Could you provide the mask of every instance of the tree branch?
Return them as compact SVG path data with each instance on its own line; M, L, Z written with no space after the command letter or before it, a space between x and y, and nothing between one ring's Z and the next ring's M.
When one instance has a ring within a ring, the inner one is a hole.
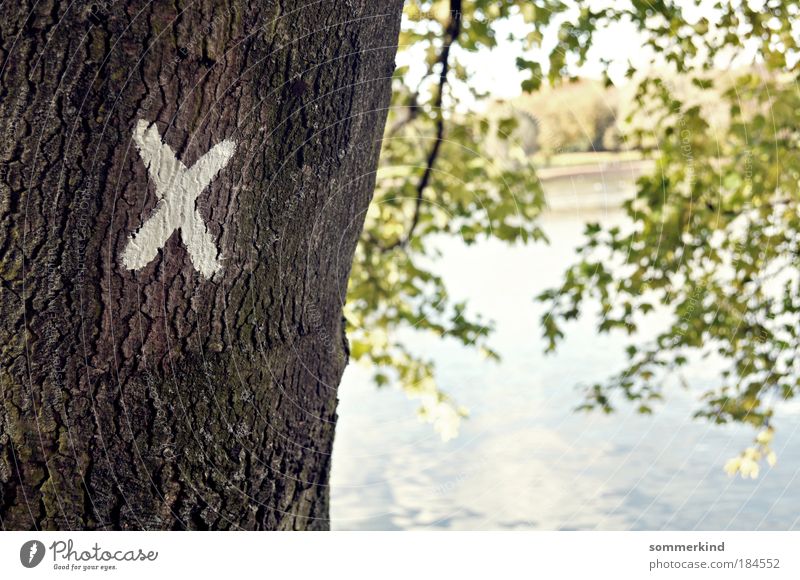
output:
M444 44L437 60L441 67L439 78L438 89L433 105L433 109L436 115L436 134L433 146L427 157L425 169L416 188L417 193L413 217L409 228L405 236L388 246L384 247L384 250L390 250L400 246L405 246L412 238L419 221L425 190L429 184L444 136L445 126L442 108L444 91L450 67L449 58L452 45L456 42L461 30L462 6L462 0L450 0L450 16L445 32Z

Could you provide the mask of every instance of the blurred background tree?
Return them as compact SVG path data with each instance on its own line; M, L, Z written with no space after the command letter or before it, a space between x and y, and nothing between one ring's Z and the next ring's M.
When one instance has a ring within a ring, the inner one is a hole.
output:
M457 235L467 244L490 237L512 244L546 241L537 221L545 205L536 169L563 152L634 150L655 160L655 170L638 181L637 195L623 205L630 225L625 228L587 224L579 261L568 268L561 284L537 297L549 307L540 324L550 350L555 349L572 321L592 302L601 304L596 331L635 333L656 312L670 323L651 343L628 346L629 364L614 377L586 387L583 408L611 412L619 400L633 401L643 413L651 412L669 385L680 384L680 368L704 358L715 358L723 367L716 385L702 392L697 416L719 423L746 422L757 430L753 445L727 464L727 471L755 477L762 459L774 463L772 415L776 406L794 397L800 387L797 356L800 285L796 263L800 250L797 184L800 177L797 29L799 6L787 1L680 2L635 0L616 2L410 0L406 5L393 104L386 131L376 193L353 268L346 311L354 359L373 365L377 385L398 384L420 402L420 413L446 438L453 436L465 411L438 385L433 363L413 352L414 331L454 338L491 359L497 357L488 342L493 327L465 304L453 302L435 268L438 238ZM515 65L524 73L521 97L499 100L476 83L481 54L496 48L501 41L516 48ZM598 54L597 37L615 26L635 28L643 45L616 47L617 54ZM576 73L591 58L604 64L600 80L578 79ZM627 60L623 74L609 74Z

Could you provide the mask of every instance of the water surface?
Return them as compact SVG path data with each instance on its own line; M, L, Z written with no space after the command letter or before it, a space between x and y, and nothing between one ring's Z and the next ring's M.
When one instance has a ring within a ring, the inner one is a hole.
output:
M599 178L563 179L548 186L552 209L542 223L552 243L513 248L491 241L469 247L456 242L444 242L444 257L436 269L442 273L454 299L468 298L472 307L497 323L492 345L504 357L500 364L481 360L474 351L440 339L418 337L414 346L436 361L440 384L471 412L456 439L443 443L430 426L415 419L415 404L398 391L374 388L368 371L351 364L340 387L339 420L333 458L331 516L333 529L714 529L800 529L800 406L784 405L776 420L778 464L755 480L728 477L723 471L724 462L752 443L753 431L740 426L715 426L691 419L699 391L674 390L653 416L640 416L627 407L612 416L572 412L581 399L577 385L604 380L622 367L627 335L596 335L593 316L586 316L567 327L567 338L555 355L546 355L537 322L544 308L531 299L540 291L557 284L565 266L572 262L586 221L623 222L616 208L633 184L625 175ZM697 387L712 385L716 375L714 365L696 364L685 375Z

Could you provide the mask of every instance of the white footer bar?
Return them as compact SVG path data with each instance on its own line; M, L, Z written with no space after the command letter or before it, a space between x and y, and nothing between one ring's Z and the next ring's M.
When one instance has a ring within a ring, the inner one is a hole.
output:
M0 578L70 577L75 578L244 578L325 578L417 580L431 578L609 578L613 579L672 578L750 578L765 579L800 578L800 532L335 532L331 533L219 532L1 532L0 537Z

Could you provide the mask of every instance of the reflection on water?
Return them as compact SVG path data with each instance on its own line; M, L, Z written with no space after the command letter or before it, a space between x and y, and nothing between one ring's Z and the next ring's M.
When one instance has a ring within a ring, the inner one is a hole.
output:
M441 339L417 337L415 347L436 360L441 385L471 410L471 418L463 423L459 437L444 444L429 426L415 419L415 404L396 391L375 389L365 369L350 365L340 388L339 420L333 459L331 516L333 529L800 529L800 426L797 405L783 410L776 419L778 464L755 480L732 479L723 473L724 462L751 443L752 431L738 426L714 426L690 419L698 393L676 390L654 416L640 416L626 409L613 416L572 413L580 398L576 385L602 380L622 367L627 336L596 336L590 315L572 324L557 354L545 356L537 322L543 308L531 299L542 289L556 285L565 266L572 261L585 221L621 222L620 213L602 208L616 206L631 185L605 179L598 189L592 181L565 179L546 187L553 210L542 223L552 244L510 248L493 241L470 247L447 242L440 267L454 299L468 298L473 308L497 322L493 345L504 358L499 364L482 360L473 352ZM686 375L692 385L710 386L716 374L707 366L696 366Z

